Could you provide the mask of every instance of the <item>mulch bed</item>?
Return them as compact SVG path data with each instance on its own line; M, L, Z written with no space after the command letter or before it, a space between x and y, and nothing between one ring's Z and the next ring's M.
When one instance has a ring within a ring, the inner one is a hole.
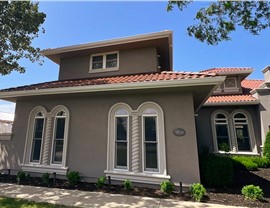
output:
M260 169L257 171L237 171L234 177L234 183L233 187L227 188L221 188L217 189L207 188L207 197L205 197L204 202L210 203L214 203L228 205L238 206L257 207L270 207L270 169ZM167 198L188 201L194 201L189 193L186 192L182 195L176 192L170 195L166 195L159 190L143 187L134 187L131 191L124 190L123 186L119 185L112 185L110 190L108 185L101 189L97 189L95 184L93 183L80 182L76 187L69 186L68 182L65 180L56 179L55 184L50 183L49 187L54 188L75 189L85 191L99 191L109 193L113 193L127 195L132 195L148 197L163 198ZM259 186L263 189L264 193L264 199L260 201L245 200L241 194L241 190L244 185L248 185L251 184ZM43 183L41 178L32 177L25 181L20 184L26 185L39 186L48 187L48 186ZM12 176L8 179L7 175L0 175L0 182L17 183L16 176Z

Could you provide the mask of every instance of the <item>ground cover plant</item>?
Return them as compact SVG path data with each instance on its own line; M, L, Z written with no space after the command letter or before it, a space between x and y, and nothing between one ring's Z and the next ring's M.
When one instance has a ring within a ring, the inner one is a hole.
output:
M247 185L242 188L241 192L244 196L247 199L256 200L260 200L262 199L264 194L262 189L258 186L251 185Z
M192 197L196 200L196 201L201 202L203 198L206 194L206 190L203 185L199 183L196 183L192 185L190 189Z
M77 185L78 184L80 180L80 176L78 171L69 171L66 176L70 185L73 186Z
M98 178L96 185L97 188L101 188L105 186L106 178L105 176L102 176Z
M163 193L170 194L172 193L174 188L174 184L168 180L166 180L161 183L161 188L160 189Z
M17 199L2 197L0 197L0 207L3 208L68 208L67 206L60 205L56 205L45 203L40 203L32 202L25 200L21 199ZM69 206L69 208L72 208L72 207Z

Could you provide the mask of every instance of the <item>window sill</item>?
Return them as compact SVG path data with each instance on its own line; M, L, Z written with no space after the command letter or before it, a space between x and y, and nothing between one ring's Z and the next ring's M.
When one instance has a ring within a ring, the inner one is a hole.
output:
M40 173L52 173L54 172L59 175L66 175L68 169L67 167L51 166L47 165L49 166L37 164L22 164L21 166L23 171L35 172Z
M95 69L90 69L89 71L90 75L92 73L99 73L106 72L117 71L120 69L117 67L113 67L115 68L109 68Z
M110 177L114 180L120 180L122 181L128 179L132 181L133 182L144 183L153 184L157 184L159 185L162 181L171 179L169 175L164 175L156 173L139 173L129 172L111 171L105 170L104 172L106 176L112 176Z
M259 156L261 155L255 152L235 152L229 151L231 152L217 151L216 151L212 153L217 154L222 154L226 155L224 154L231 155L246 155L255 156Z
M11 140L12 134L13 133L1 133L0 136L0 141L7 141Z

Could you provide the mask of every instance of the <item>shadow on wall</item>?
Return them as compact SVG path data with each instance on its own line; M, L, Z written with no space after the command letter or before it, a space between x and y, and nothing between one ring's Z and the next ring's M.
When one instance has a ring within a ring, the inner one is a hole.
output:
M19 165L21 162L19 158L19 156L17 152L14 147L14 144L6 144L12 141L0 141L0 169L20 169ZM20 147L23 148L25 147Z

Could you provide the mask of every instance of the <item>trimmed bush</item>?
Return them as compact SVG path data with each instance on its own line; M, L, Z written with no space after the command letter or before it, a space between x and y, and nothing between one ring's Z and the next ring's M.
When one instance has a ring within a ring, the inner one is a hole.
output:
M69 171L66 176L68 181L71 186L74 186L78 184L80 180L80 176L78 171Z
M131 190L133 186L132 182L129 180L125 180L123 183L125 191L126 190Z
M162 182L161 185L161 189L160 187L161 192L168 194L171 194L172 193L174 188L174 184L168 180L166 180Z
M263 155L270 160L270 131L269 131L266 136L266 138L263 149Z
M264 194L262 190L259 186L249 185L247 185L242 188L241 192L247 200L248 199L254 200L258 200L262 199Z
M200 163L201 177L204 185L206 185L210 187L227 187L231 185L233 180L233 164L231 158L227 156L216 156L212 154L207 155L205 153L204 155L200 155Z
M106 177L104 176L102 176L98 178L96 185L97 188L101 188L104 187L106 181Z
M16 179L18 183L20 183L24 181L26 181L27 177L27 174L23 171L19 171L16 176Z
M50 181L50 175L47 171L47 173L44 173L42 176L42 180L44 184L49 185Z
M269 168L270 166L270 161L267 157L263 156L264 157L251 157L252 161L256 164L257 164L258 168Z
M253 170L258 170L258 165L254 162L253 161L252 157L244 156L233 156L232 158L234 162L234 168L237 170L241 170L245 169L250 171Z
M191 194L194 199L198 202L201 202L206 193L206 190L203 185L199 183L197 183L193 184L190 188Z

